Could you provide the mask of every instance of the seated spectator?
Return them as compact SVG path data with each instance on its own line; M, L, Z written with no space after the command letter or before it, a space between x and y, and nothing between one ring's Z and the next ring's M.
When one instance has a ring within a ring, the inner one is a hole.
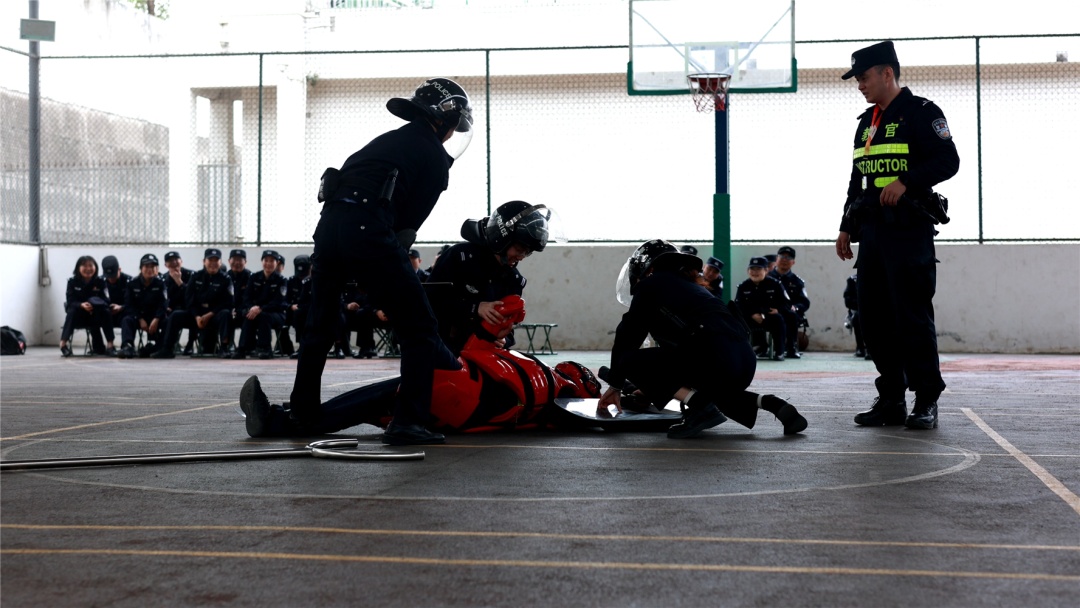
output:
M115 336L105 294L105 280L98 276L98 264L92 256L85 255L78 258L72 276L67 282L65 305L66 315L59 346L63 357L70 357L73 353L70 345L70 341L76 327L85 328L90 332L93 354L116 356L116 351L114 343ZM107 348L102 338L102 333L109 344Z
M230 316L228 327L224 332L218 355L224 358L229 358L234 350L236 330L242 327L246 310L244 306L246 291L252 272L246 268L246 251L242 249L234 249L230 251L228 276L231 282L233 290L233 305Z
M296 351L289 334L289 328L295 328L297 335L297 343L300 343L303 324L297 317L298 304L305 279L310 276L312 265L310 256L301 254L294 257L294 275L288 278L287 283L286 298L288 307L285 314L285 323L280 334L279 341L274 353L284 356L291 356Z
M775 254L765 254L764 256L768 263L767 272L771 272L776 268L778 261L778 256Z
M113 326L120 327L123 319L126 315L124 308L128 283L132 278L129 274L123 273L116 257L111 255L104 257L101 264L102 270L102 276L105 280L106 294L105 298L108 303Z
M186 296L185 291L186 286L193 274L192 270L183 267L183 261L178 251L168 251L163 258L168 271L160 275L166 286L167 308L167 315L171 315L175 311L184 309ZM185 356L193 353L194 334L189 334L184 351Z
M392 327L386 314L373 303L367 293L354 287L344 295L345 337L345 344L348 345L348 332L357 331L357 350L353 354L353 358L374 358L377 354L374 333L376 327L387 328Z
M698 256L698 250L695 246L691 245L684 245L680 247L680 252L695 256Z
M301 281L300 290L295 303L290 305L290 309L293 314L293 319L297 332L297 345L294 353L290 354L290 359L299 359L301 349L303 342L303 334L307 329L307 313L310 307L311 301L311 289L312 281L311 270L309 266L307 274Z
M263 271L252 275L247 286L244 305L247 311L244 317L239 346L231 358L242 359L254 352L260 360L273 358L272 337L274 332L283 326L286 307L287 280L277 271L280 254L272 250L265 250L261 257Z
M755 257L750 260L747 272L750 277L739 285L735 299L745 320L751 329L762 328L770 334L773 344L772 360L781 361L785 360L786 344L786 329L784 320L779 311L790 306L790 302L782 285L774 278L767 276L768 261L763 257Z
M800 358L802 354L798 353L798 331L805 323L805 315L810 306L810 302L805 287L805 282L791 269L795 264L796 253L792 247L788 246L779 247L777 265L768 275L781 283L786 291L790 304L787 308L779 311L784 318L787 334L787 349L785 356L789 358Z
M422 284L427 281L430 275L430 272L421 268L422 259L418 250L414 249L410 249L408 255L413 268L416 273L419 280Z
M164 323L166 307L165 284L158 274L159 263L157 258L153 253L143 255L140 261L140 276L128 283L125 304L126 313L121 325L121 350L119 354L120 358L131 358L135 356L134 344L136 331L140 329L147 333L147 341L160 345L159 331ZM153 350L148 343L148 351Z
M233 302L232 284L227 274L221 271L221 251L215 248L207 248L204 253L203 268L193 274L186 287L184 308L175 312L168 318L163 346L152 356L156 358L175 358L175 345L182 330L187 328L191 335L198 334L204 354L211 354L216 340L219 350L228 330Z
M706 284L706 288L716 297L723 301L724 285L724 278L721 272L724 266L724 262L717 258L710 256L703 267L702 276Z
M847 277L846 285L843 295L845 305L848 310L848 315L844 326L853 331L856 342L855 356L870 360L872 359L865 344L862 331L858 306L857 273Z

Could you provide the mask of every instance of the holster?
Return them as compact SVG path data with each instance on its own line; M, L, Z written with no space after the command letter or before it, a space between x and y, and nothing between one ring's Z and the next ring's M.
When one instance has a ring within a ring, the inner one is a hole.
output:
M320 184L317 196L318 203L324 203L330 195L331 196L336 192L340 185L340 172L337 168L328 167L324 172L320 179Z

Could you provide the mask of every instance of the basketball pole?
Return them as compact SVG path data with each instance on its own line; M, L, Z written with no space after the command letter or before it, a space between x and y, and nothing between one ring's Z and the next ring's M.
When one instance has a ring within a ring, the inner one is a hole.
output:
M724 268L728 271L725 283L729 295L733 285L738 285L738 278L733 274L736 267L732 260L731 241L731 212L729 188L729 150L728 113L726 109L715 113L715 192L713 196L713 255L724 262Z

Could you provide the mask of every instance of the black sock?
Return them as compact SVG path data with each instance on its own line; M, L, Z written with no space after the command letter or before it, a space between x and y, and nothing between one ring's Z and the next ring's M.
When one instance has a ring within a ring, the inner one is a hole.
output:
M766 411L776 415L783 406L786 405L786 402L772 395L758 395L758 407Z

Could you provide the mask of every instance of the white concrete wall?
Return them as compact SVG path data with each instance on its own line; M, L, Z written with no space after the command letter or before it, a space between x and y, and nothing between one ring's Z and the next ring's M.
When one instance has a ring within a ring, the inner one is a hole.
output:
M1080 353L1080 244L1032 245L939 245L938 295L935 300L941 352ZM530 321L559 323L552 336L556 350L608 349L623 309L614 299L615 281L625 259L635 248L631 245L554 245L524 261L520 269L529 280L525 295ZM45 253L52 285L39 287L39 254L36 246L0 245L3 264L0 274L0 323L21 329L32 344L57 344L62 323L65 284L79 255L92 254L99 262L106 255L116 255L125 273L136 274L139 257L150 251L162 257L167 249L71 247L48 247ZM852 350L854 342L842 325L847 313L841 300L846 278L853 272L851 263L837 260L832 245L798 245L795 270L807 283L812 305L808 315L812 327L810 350ZM739 268L725 268L727 295L745 276L744 263L752 256L776 251L778 244L733 247ZM178 248L187 268L200 268L203 248ZM276 249L288 259L287 272L292 273L292 258L311 249L287 247ZM438 246L419 246L426 267L433 259ZM261 248L248 246L249 267L257 268Z

